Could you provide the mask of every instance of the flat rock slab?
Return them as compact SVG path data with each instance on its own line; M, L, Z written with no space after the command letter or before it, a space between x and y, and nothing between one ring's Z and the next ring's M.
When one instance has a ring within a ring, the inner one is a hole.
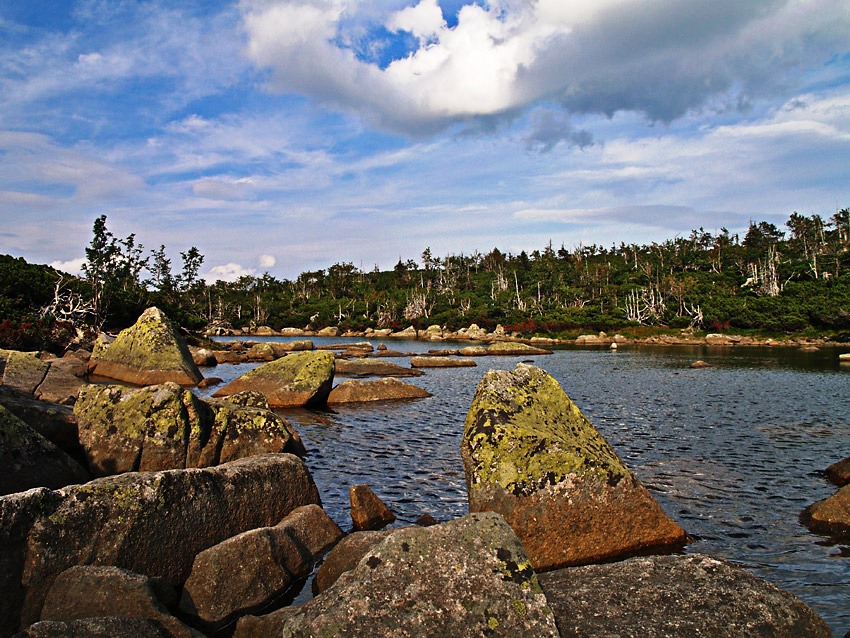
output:
M709 556L693 555L641 557L610 564L566 568L540 575L539 580L553 611L562 638L596 637L601 638L736 638L744 636L771 638L827 638L833 635L824 621L799 599L740 568Z
M338 359L335 364L336 373L342 376L352 376L357 377L370 376L403 377L420 376L424 373L422 371L404 367L394 363L371 358L360 358L352 360Z
M29 395L33 395L46 376L49 368L49 364L39 359L36 352L22 352L11 350L0 350L0 373L2 380L2 384L19 390Z
M332 587L285 619L281 636L285 638L316 636L333 637L389 636L402 637L439 636L443 638L478 636L532 636L539 638L558 636L553 616L521 544L500 515L488 513L470 515L444 524L423 528L404 528L393 533L367 553L353 570L343 575Z
M600 562L636 554L682 547L687 535L664 511L552 377L538 367L519 364L514 371L490 370L480 382L467 415L460 449L466 474L470 512L493 511L502 514L520 538L537 572L572 565Z
M476 362L470 359L466 359L457 357L445 356L419 356L411 358L410 363L412 368L441 368L464 367L473 367L478 366Z
M379 401L413 399L431 397L430 393L423 389L394 378L386 378L372 381L350 379L343 382L333 389L327 399L328 404L363 403Z
M334 354L326 351L304 351L290 354L248 372L214 393L213 397L222 397L250 390L259 392L266 396L269 405L273 408L298 407L324 404L332 388L334 373Z

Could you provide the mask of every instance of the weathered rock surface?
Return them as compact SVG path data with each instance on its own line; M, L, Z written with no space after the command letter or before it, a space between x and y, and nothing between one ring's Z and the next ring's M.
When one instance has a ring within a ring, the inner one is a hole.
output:
M404 367L394 363L372 358L361 358L352 360L338 359L335 364L337 375L344 376L362 377L369 376L402 377L422 376L423 371Z
M6 386L0 386L0 403L12 413L45 438L59 447L75 460L81 463L85 463L85 458L79 444L77 423L71 407L40 401L13 388Z
M34 393L35 397L43 401L66 405L71 405L75 402L80 389L85 383L82 377L86 374L87 366L85 362L75 357L53 358L47 361L49 367L43 381L39 384Z
M0 350L0 379L3 385L16 389L28 395L33 395L40 384L44 381L50 365L39 358L37 352L22 352L11 350Z
M85 618L66 622L58 621L44 621L35 623L20 634L16 634L15 638L171 638L172 636L161 624L154 620L142 618L116 617Z
M480 382L466 418L461 448L468 488L470 512L494 511L502 514L520 538L536 570L543 571L570 565L598 562L654 550L665 550L682 546L686 540L685 532L672 521L552 377L538 367L519 364L514 371L490 370Z
M393 530L385 530L381 531L356 531L344 537L327 555L318 570L312 584L312 590L315 595L324 591L334 584L342 574L356 567L364 555L389 535Z
M0 495L23 491L38 487L58 488L71 484L86 482L91 478L86 470L62 450L36 432L2 405L0 405L0 466L3 470L0 474Z
M422 398L429 397L430 393L419 387L401 381L396 378L385 378L372 381L349 379L336 386L331 392L327 400L328 404L355 403Z
M493 356L526 356L545 355L552 354L553 351L518 342L496 342L487 346L487 354Z
M417 356L411 358L410 363L411 367L416 368L440 368L463 367L473 367L477 366L476 362L468 359L446 356Z
M110 616L145 618L157 621L175 638L190 638L193 634L189 628L172 616L158 597L157 590L168 584L157 583L148 577L118 567L106 566L78 565L65 570L54 581L45 599L40 620L63 621Z
M209 367L216 366L218 362L214 351L206 348L189 348L192 355L193 362L200 367Z
M232 638L279 638L285 619L292 615L298 611L298 607L285 607L270 613L259 616L249 615L245 615L239 618Z
M799 599L742 569L720 560L697 554L689 555L641 557L610 564L568 568L539 575L539 580L554 613L561 637L616 636L623 638L680 638L684 637L729 638L744 636L761 636L773 638L826 637L833 635L824 621Z
M320 502L318 492L304 463L292 454L269 454L244 459L212 468L143 473L128 473L54 491L41 488L0 498L0 600L9 601L9 609L0 606L0 635L7 635L38 620L47 591L61 571L78 564L112 565L164 580L179 588L188 576L195 556L201 551L246 530L274 525L297 507Z
M173 382L186 386L196 386L203 378L185 343L174 326L157 307L146 309L133 326L119 333L112 343L96 348L89 362L90 373L96 376L114 379L141 386Z
M272 361L285 356L289 353L299 351L310 351L314 349L314 345L312 341L306 340L301 341L281 342L261 342L252 345L246 354L246 359L254 361L260 360L265 361Z
M320 507L313 505L310 510L303 508L296 510L276 526L254 529L228 539L199 553L194 560L191 573L184 586L180 604L181 611L199 620L202 625L216 631L238 615L263 608L285 593L297 581L307 576L321 553L340 539L342 532Z
M842 487L850 483L850 456L829 466L825 471L825 475L828 480L834 484Z
M295 407L324 404L332 388L334 373L334 355L326 351L295 352L275 361L263 365L241 376L215 393L213 397L221 397L252 389L264 394L272 407Z
M203 401L175 382L135 389L118 386L91 385L83 389L75 406L80 440L92 472L100 476L133 471L154 471L192 467L206 467L257 454L284 452L300 454L304 452L300 439L287 421L269 409L264 397L255 392L247 398L239 394L220 401Z
M371 489L368 485L360 484L349 487L350 512L354 530L359 531L380 529L395 521L396 517L383 502Z
M808 506L801 515L801 522L814 532L822 534L844 538L850 537L850 485L845 485L834 495Z
M451 522L425 528L405 528L396 531L366 554L356 567L342 576L332 587L284 620L282 635L286 638L312 636L341 637L368 636L440 636L446 638L476 636L514 636L558 637L554 618L521 545L504 520L495 513L469 515Z

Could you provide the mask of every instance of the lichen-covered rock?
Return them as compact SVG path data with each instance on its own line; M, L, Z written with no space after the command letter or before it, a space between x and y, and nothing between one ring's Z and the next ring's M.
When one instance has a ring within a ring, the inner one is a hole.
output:
M817 502L807 507L801 515L801 522L814 532L822 534L844 538L850 537L850 485L846 485L832 496Z
M90 564L118 566L140 574L161 578L179 589L188 576L195 556L205 549L246 530L274 525L297 507L320 502L318 491L304 463L294 455L270 454L244 459L212 468L124 474L58 490L34 490L0 499L0 566L10 570L0 577L0 601L18 601L5 622L20 620L21 628L39 620L43 601L55 578L70 566Z
M837 486L842 487L850 483L850 456L829 466L825 471L825 475L828 480Z
M2 405L0 405L0 467L4 468L0 474L0 495L24 491L37 487L57 488L76 483L84 483L90 479L88 472L62 450L36 432Z
M204 401L176 383L167 383L139 388L92 385L83 389L75 406L80 440L92 472L100 476L132 471L154 471L192 467L206 467L257 454L284 452L303 454L304 449L300 439L287 421L270 410L263 395L234 396L220 401Z
M407 367L404 367L394 363L372 358L361 358L350 360L340 359L335 362L336 373L341 376L363 377L368 376L403 377L421 376L424 372Z
M222 397L248 390L254 390L264 394L272 407L297 407L323 404L332 388L334 373L334 355L329 351L305 351L293 353L249 371L215 393L213 397Z
M502 514L520 538L536 570L543 571L569 565L598 562L641 552L680 547L686 542L685 532L669 517L552 377L538 367L519 364L514 371L489 371L480 382L466 418L461 450L467 481L470 512L495 511Z
M342 532L320 507L315 505L295 510L276 526L254 529L228 539L198 554L195 558L189 577L184 585L180 605L182 612L196 619L205 627L213 631L218 630L237 616L264 608L288 590L297 581L308 575L314 563L325 549L340 539Z
M38 400L16 389L6 386L0 386L0 403L34 430L66 452L72 458L80 463L85 464L85 458L79 444L77 423L71 407L66 405L60 405Z
M318 570L312 584L312 590L315 595L324 591L334 584L342 574L356 567L364 555L389 535L393 530L387 530L377 531L370 530L366 531L356 531L346 536L328 553Z
M141 386L174 382L184 386L195 386L202 380L203 376L194 362L190 352L174 326L159 308L153 307L146 309L133 326L119 333L112 343L98 347L89 361L90 373L95 376L114 379Z
M368 485L360 484L349 487L350 507L350 512L354 529L358 531L367 530L377 530L395 521L396 517L383 502L371 489Z
M568 568L539 575L539 581L554 612L561 638L576 638L590 636L617 636L621 638L680 638L686 636L720 638L736 638L742 636L761 636L773 638L829 638L832 634L825 622L799 599L742 569L720 560L699 554L688 555L641 557L609 564Z
M158 597L157 590L162 586L146 576L113 566L78 565L65 570L54 581L45 599L41 614L41 620L64 621L107 616L146 618L159 622L173 638L191 638L193 634L188 627L172 616Z
M3 385L17 389L29 395L33 395L38 387L44 380L49 368L49 364L39 358L37 352L22 352L11 350L0 350L0 377Z
M497 342L489 345L486 349L489 356L524 356L547 355L552 354L553 351L540 348L520 342Z
M521 544L503 519L495 513L469 515L447 523L425 528L405 528L394 532L365 555L355 569L346 573L329 589L284 620L282 636L286 638L314 636L333 637L380 636L440 636L444 638L476 636L534 636L538 638L558 636L553 616Z
M372 381L367 381L351 379L345 381L334 388L329 395L327 400L329 404L354 403L421 398L430 397L430 393L419 387L401 381L395 378L386 378Z
M410 363L411 367L416 368L440 368L463 367L476 367L477 365L473 360L456 357L444 356L417 356L411 358Z

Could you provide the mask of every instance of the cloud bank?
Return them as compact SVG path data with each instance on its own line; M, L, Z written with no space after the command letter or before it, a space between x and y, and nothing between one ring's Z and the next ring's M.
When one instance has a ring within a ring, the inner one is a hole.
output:
M249 60L270 73L269 86L277 92L304 94L335 108L356 112L372 124L410 135L426 135L479 117L512 117L540 101L556 105L568 115L639 112L652 121L670 122L696 109L745 109L752 99L782 91L796 70L824 64L836 50L850 49L850 14L843 0L716 0L707 4L684 0L493 0L463 5L450 26L435 0L427 0L380 16L369 3L356 0L243 0L241 7ZM417 47L383 66L374 61L374 47L390 47L402 31L416 39ZM552 132L563 137L563 125Z

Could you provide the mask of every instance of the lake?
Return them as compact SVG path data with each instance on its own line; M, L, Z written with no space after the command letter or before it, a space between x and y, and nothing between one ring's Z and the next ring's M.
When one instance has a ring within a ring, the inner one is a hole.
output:
M837 491L820 474L827 466L850 455L850 367L838 364L838 354L850 348L802 352L794 348L675 346L634 346L619 349L569 348L527 359L551 374L673 518L694 538L685 550L727 558L801 598L826 619L838 637L850 629L850 548L809 532L798 520L801 510ZM318 411L292 410L280 412L292 422L309 450L306 461L319 488L326 510L344 530L350 529L348 486L368 483L398 517L401 524L411 524L426 511L442 522L467 513L465 478L459 451L464 420L478 382L489 368L513 369L518 359L505 357L480 357L475 368L428 369L423 377L406 379L434 394L431 398ZM458 344L387 340L388 347L405 352L454 347ZM223 365L206 373L230 380L256 365ZM357 341L356 339L314 339L316 345ZM699 358L714 367L691 370L688 365ZM390 359L407 366L407 359Z

